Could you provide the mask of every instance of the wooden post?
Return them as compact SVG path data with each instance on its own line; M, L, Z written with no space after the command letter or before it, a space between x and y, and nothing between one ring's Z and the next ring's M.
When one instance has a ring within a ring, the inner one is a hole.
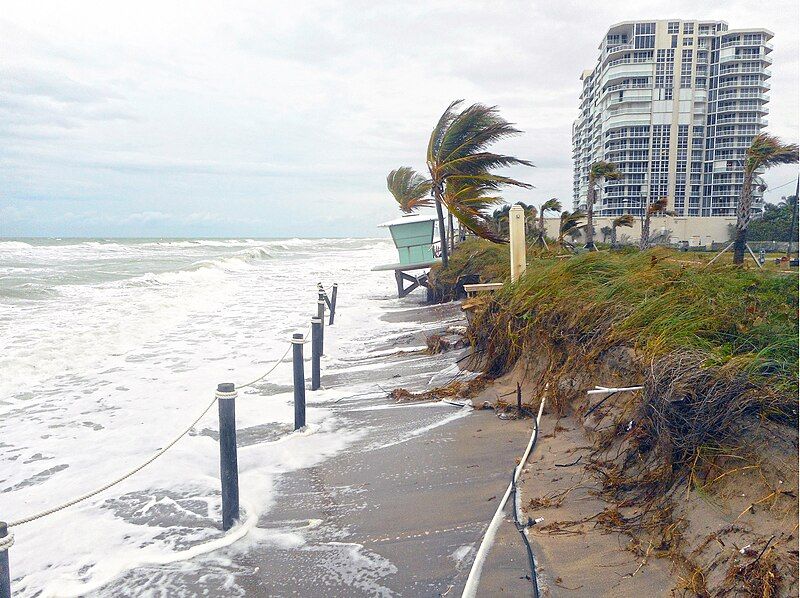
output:
M320 291L318 297L318 303L317 301L318 309L317 318L319 318L321 322L320 339L320 355L324 354L324 328L325 308L326 304L324 291Z
M321 367L321 341L322 321L318 318L312 318L312 340L311 345L312 357L311 361L312 375L311 390L314 391L319 389L321 385L320 381Z
M293 348L293 372L294 394L294 414L295 418L294 429L297 430L305 426L306 422L305 411L305 387L304 374L303 351L304 337L303 333L295 333L292 338Z
M516 282L524 272L526 268L526 245L524 227L525 219L524 210L520 205L514 205L509 211L510 253L511 281Z
M222 526L225 531L230 530L239 518L238 462L237 457L235 415L235 403L236 393L234 384L230 383L218 384L217 391L219 423L220 471L222 503Z
M330 301L330 313L328 325L333 325L334 323L338 290L338 284L334 283L332 287L332 291Z

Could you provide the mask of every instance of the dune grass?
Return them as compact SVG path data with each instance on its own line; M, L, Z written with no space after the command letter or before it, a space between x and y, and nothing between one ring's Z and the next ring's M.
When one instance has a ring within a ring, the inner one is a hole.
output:
M506 344L503 359L513 362L524 347L520 339L546 329L552 337L568 340L589 352L621 344L634 348L645 359L657 358L676 350L701 351L707 355L709 365L729 365L756 376L768 376L770 383L796 395L798 359L798 290L796 277L724 266L702 269L677 262L673 250L656 249L645 252L593 252L565 259L542 258L531 261L525 275L517 284L507 285L495 296L488 312L494 321L492 326L476 332L482 341Z

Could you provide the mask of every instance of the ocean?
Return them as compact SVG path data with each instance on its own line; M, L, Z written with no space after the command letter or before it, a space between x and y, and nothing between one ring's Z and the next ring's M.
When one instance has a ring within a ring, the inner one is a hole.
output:
M308 429L294 434L290 360L285 360L266 380L241 391L237 404L242 525L227 535L220 530L219 456L216 407L212 408L189 434L155 462L118 485L78 505L14 528L16 542L11 551L14 596L149 595L191 595L192 590L170 586L166 580L125 576L135 567L170 565L190 571L201 566L189 558L237 541L245 545L265 539L252 531L260 515L280 499L275 494L275 477L319 463L343 450L366 431L348 429L327 405L358 393L386 396L369 383L371 366L359 362L392 339L417 328L414 323L383 320L380 315L409 305L397 299L392 273L369 271L375 265L395 260L395 251L389 239L19 239L0 242L0 520L12 521L49 508L102 485L151 456L179 433L208 405L219 382L243 383L258 377L285 353L291 333L306 330L316 310L317 283L340 285L335 327L326 329L323 371L337 371L338 386L309 396ZM292 545L297 536L280 534L269 541ZM425 295L419 290L409 301L419 304Z

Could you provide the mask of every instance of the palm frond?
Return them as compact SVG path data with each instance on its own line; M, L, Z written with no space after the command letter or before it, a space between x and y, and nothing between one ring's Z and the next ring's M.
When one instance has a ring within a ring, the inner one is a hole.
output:
M432 205L432 200L429 196L431 189L431 181L415 171L410 167L401 167L390 172L387 178L387 187L394 197L403 212L410 213L419 208Z
M507 239L501 235L499 233L492 224L490 218L481 211L461 203L452 207L448 207L457 220L463 224L468 229L480 237L496 243L508 243Z
M612 220L612 226L616 228L617 227L633 227L635 220L633 216L629 214L625 214L616 218Z
M586 216L584 212L577 210L573 212L566 211L562 213L560 220L560 232L563 234L572 230L577 229L583 226L582 221Z
M648 213L653 214L661 213L665 211L668 203L668 197L664 196L659 198L652 203L648 207Z
M514 186L528 189L533 188L533 185L515 180L509 177L483 172L485 173L463 174L454 174L447 177L447 180L455 180L470 181L489 186L495 189L499 189L503 186Z
M561 202L556 198L551 198L542 204L540 208L540 215L547 211L561 211L562 207Z
M762 166L767 168L781 164L789 164L798 162L798 144L785 144L777 137L764 132L755 136L746 154L746 170L751 173Z
M592 182L599 179L612 180L618 180L624 175L618 170L616 165L613 163L605 161L597 161L590 168L589 177Z
M441 116L430 136L427 154L427 161L429 165L440 160L442 142L448 130L450 125L456 116L454 111L459 105L463 103L463 100L454 100L447 108Z

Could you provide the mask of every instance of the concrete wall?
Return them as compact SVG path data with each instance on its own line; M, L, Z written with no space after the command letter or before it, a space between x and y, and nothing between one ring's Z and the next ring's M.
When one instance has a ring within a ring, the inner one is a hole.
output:
M736 223L736 217L688 217L656 216L651 219L651 236L665 229L670 230L670 241L676 243L683 241L688 241L690 246L705 246L710 247L712 242L726 242L729 238L728 226ZM617 227L617 234L618 240L624 235L630 236L630 242L638 243L641 233L640 219L636 218L632 228ZM594 217L595 242L601 242L603 238L601 228L605 226L611 227L612 218L604 217ZM558 237L560 218L544 218L547 237L554 239Z

